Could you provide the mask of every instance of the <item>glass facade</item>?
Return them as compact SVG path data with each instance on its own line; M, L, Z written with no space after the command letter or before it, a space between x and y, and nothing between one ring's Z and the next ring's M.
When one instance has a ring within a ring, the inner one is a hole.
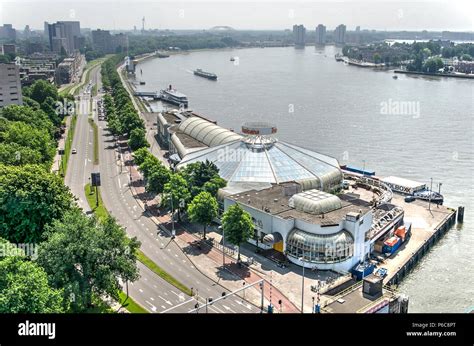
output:
M337 233L327 235L310 233L297 229L293 229L287 237L286 248L287 255L298 259L303 257L305 262L316 263L334 263L341 262L351 257L354 252L354 241L351 235L348 231L343 230Z

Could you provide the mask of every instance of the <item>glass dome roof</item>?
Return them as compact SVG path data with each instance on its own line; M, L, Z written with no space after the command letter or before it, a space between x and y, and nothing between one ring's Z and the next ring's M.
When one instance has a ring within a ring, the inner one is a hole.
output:
M337 160L331 157L281 141L275 141L269 145L251 146L246 138L229 136L226 140L234 140L217 146L203 149L186 155L178 165L178 169L190 163L208 160L214 163L219 169L219 174L229 182L237 182L246 183L250 182L271 183L280 183L293 181L306 183L307 187L328 190L342 181L342 174Z

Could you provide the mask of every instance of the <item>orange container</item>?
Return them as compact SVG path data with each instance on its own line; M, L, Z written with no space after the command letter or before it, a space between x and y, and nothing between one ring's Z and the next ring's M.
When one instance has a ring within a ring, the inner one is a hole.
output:
M398 228L394 233L394 234L400 238L401 238L402 241L404 241L406 236L406 230L405 226L402 226Z
M390 246L394 246L399 240L399 238L394 236L395 237L392 237L388 239L384 242L385 245Z

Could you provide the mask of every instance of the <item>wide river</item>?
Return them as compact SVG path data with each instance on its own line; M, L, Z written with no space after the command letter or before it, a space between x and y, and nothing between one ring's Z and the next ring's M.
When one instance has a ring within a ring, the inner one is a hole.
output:
M377 71L350 66L335 61L334 56L339 50L331 45L324 48L307 47L298 51L291 47L204 51L173 55L166 59L149 59L137 66L137 78L145 81L146 85L139 86L140 90L156 91L171 85L188 96L191 109L218 122L221 126L238 130L244 121L268 121L277 125L280 139L333 156L342 164L349 164L374 170L380 176L394 175L428 183L433 178L433 188L437 190L439 181L446 205L453 207L466 206L464 224L456 226L446 234L403 282L400 289L410 297L409 312L465 312L474 302L474 80L416 77L400 74L397 80L392 78L393 72ZM197 68L216 73L219 81L212 81L193 75L192 70ZM229 61L231 56L237 57L234 62Z

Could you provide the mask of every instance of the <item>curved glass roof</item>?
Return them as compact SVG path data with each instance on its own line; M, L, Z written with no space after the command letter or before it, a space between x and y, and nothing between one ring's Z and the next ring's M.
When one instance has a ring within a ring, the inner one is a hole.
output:
M312 214L318 215L323 213L327 213L341 208L342 206L341 200L336 196L324 192L316 189L312 189L293 195L289 200L289 206L294 208L299 211Z
M249 145L243 140L241 136L229 131L232 134L226 134L223 139L224 134L212 128L206 127L200 131L206 130L213 134L212 136L202 137L198 134L199 138L203 138L210 143L216 143L215 139L226 143L213 147L203 149L183 156L178 169L190 163L208 160L214 163L219 169L219 174L229 182L251 183L280 183L293 181L302 182L309 188L326 190L342 181L342 173L336 159L284 142L277 141L269 145L256 147ZM201 122L195 120L192 124L183 127L185 131L194 132L188 129ZM191 118L182 123L184 124Z
M242 136L236 133L221 127L207 120L197 117L190 117L184 121L179 125L178 130L192 137L208 146L212 147L237 140L241 140Z
M325 263L342 261L353 255L353 251L354 241L352 236L349 232L345 230L335 233L327 235L325 234L316 234L303 231L299 229L295 228L287 235L286 248L288 255L298 258L303 257L305 261L316 263Z

